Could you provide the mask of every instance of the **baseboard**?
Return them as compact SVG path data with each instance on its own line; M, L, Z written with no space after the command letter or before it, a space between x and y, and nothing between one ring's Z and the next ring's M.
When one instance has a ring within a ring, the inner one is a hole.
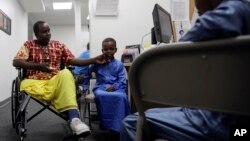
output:
M9 97L4 100L0 102L0 107L1 107L9 103L11 99L11 97Z

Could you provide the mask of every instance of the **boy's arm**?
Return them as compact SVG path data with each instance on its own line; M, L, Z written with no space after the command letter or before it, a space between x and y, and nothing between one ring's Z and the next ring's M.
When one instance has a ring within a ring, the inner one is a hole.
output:
M113 88L116 90L121 89L126 89L126 72L125 68L123 64L122 63L119 67L118 74L118 81L113 84Z

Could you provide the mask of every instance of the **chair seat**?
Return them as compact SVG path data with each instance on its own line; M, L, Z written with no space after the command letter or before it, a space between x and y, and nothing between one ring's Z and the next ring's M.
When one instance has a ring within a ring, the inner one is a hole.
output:
M95 95L92 93L88 94L85 96L85 101L89 103L94 103L95 101Z

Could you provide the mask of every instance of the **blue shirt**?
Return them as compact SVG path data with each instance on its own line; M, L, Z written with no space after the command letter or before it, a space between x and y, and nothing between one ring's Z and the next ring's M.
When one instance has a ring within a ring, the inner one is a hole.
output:
M181 38L180 41L200 41L218 39L224 38L235 37L241 35L250 35L250 3L245 0L224 0L215 10L204 13L201 17L199 17L194 26L194 27ZM198 127L199 126L199 129L205 133L212 130L214 134L217 134L223 138L227 138L227 131L223 128L214 128L215 123L220 123L221 120L226 121L227 116L219 113L210 112L205 110L197 110L186 108L182 108L187 118L191 122ZM204 126L200 126L202 124L200 122L204 122ZM227 123L224 124L227 125ZM224 139L219 139L222 140Z
M194 26L191 30L186 33L180 40L181 41L202 41L207 40L218 39L250 34L250 5L248 1L244 0L225 0L221 2L221 3L215 10L206 12L202 16L198 18Z
M79 74L77 75L82 74L86 74L87 75L89 71L89 65L85 65L87 66L75 66L74 73L75 74ZM90 58L90 54L88 50L83 52L82 52L79 57L80 58L86 59Z
M105 64L96 64L92 66L91 67L91 71L95 72L96 78L96 82L95 86L93 90L94 90L98 88L105 90L108 85L112 85L113 86L115 90L124 90L125 92L126 86L126 71L124 66L123 63L115 59L112 59L111 61Z

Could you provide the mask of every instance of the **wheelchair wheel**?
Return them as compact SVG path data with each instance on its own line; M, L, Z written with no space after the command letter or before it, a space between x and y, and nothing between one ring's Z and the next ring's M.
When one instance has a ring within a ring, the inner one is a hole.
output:
M20 80L19 78L15 78L17 79L13 80L12 85L11 101L11 108L12 118L12 122L13 128L17 128L17 121L18 123L17 114L20 107L20 105L22 102L24 98L24 95L19 93L19 86Z
M16 98L18 95L17 87L17 83L16 79L14 80L13 80L12 84L11 99L11 106L12 120L12 124L14 129L16 124L16 119L17 107L19 107L17 98Z
M19 120L17 121L16 126L16 131L19 136L19 140L22 141L24 141L24 139L26 136L26 130L27 132L26 125L27 121L26 118L26 114L28 113L25 112L23 113L21 114L23 115L21 115Z

